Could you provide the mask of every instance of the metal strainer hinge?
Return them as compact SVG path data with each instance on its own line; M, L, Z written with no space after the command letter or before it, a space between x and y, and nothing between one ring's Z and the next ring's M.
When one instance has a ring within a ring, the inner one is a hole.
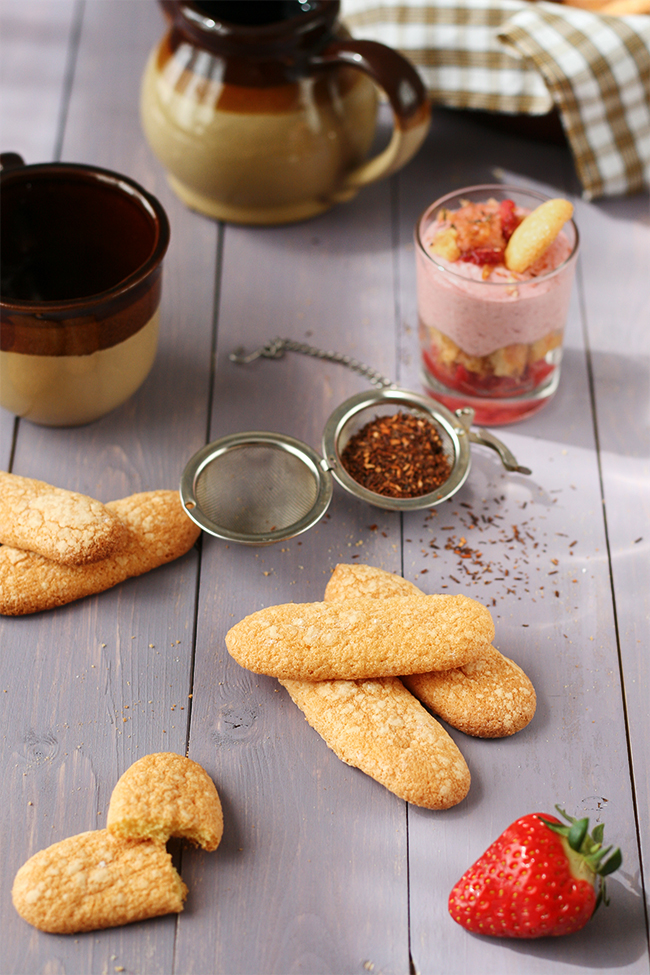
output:
M319 349L308 344L289 339L277 338L268 342L253 352L247 353L241 346L229 355L230 361L240 364L247 364L261 357L278 359L283 357L285 352L289 351L340 364L368 379L371 384L381 389L395 388L395 384L390 380L369 366L350 356L341 353Z

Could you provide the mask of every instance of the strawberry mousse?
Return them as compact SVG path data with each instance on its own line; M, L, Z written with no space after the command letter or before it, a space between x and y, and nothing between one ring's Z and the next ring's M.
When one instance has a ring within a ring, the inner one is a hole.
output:
M464 405L475 407L477 422L497 424L528 416L546 403L557 387L563 335L573 280L578 244L576 227L570 220L536 261L522 272L509 271L503 259L508 241L525 216L546 198L510 187L486 186L467 189L440 199L425 212L416 229L416 258L419 329L425 383L432 395L453 408Z

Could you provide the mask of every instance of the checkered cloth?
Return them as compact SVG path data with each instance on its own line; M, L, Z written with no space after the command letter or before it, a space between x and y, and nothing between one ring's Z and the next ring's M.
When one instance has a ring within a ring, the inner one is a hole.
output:
M342 19L355 36L377 40L401 51L418 68L433 102L451 107L545 116L555 106L559 113L586 199L638 191L650 185L650 16L603 16L586 10L550 2L528 2L524 0L342 0Z

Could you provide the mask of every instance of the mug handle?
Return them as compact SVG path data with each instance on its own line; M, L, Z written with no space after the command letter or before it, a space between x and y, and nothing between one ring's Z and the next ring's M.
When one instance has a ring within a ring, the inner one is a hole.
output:
M23 158L18 153L10 152L5 152L0 154L0 171L7 171L21 167L25 165Z
M331 42L320 55L310 60L316 69L338 66L345 66L365 72L386 94L394 114L394 129L389 143L383 151L366 161L346 175L342 183L329 197L337 202L347 200L363 186L394 173L409 161L421 146L429 130L431 110L424 85L415 68L398 52L377 41L349 39Z

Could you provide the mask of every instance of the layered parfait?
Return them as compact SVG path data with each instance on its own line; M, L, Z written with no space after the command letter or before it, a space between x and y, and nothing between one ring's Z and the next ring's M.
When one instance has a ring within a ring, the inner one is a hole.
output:
M426 211L416 229L416 248L419 330L425 383L431 394L453 408L467 404L475 408L478 422L497 424L528 416L547 402L557 386L564 328L568 310L578 244L576 228L571 219L572 205L565 200L548 200L531 192L507 187L482 186L448 195Z

